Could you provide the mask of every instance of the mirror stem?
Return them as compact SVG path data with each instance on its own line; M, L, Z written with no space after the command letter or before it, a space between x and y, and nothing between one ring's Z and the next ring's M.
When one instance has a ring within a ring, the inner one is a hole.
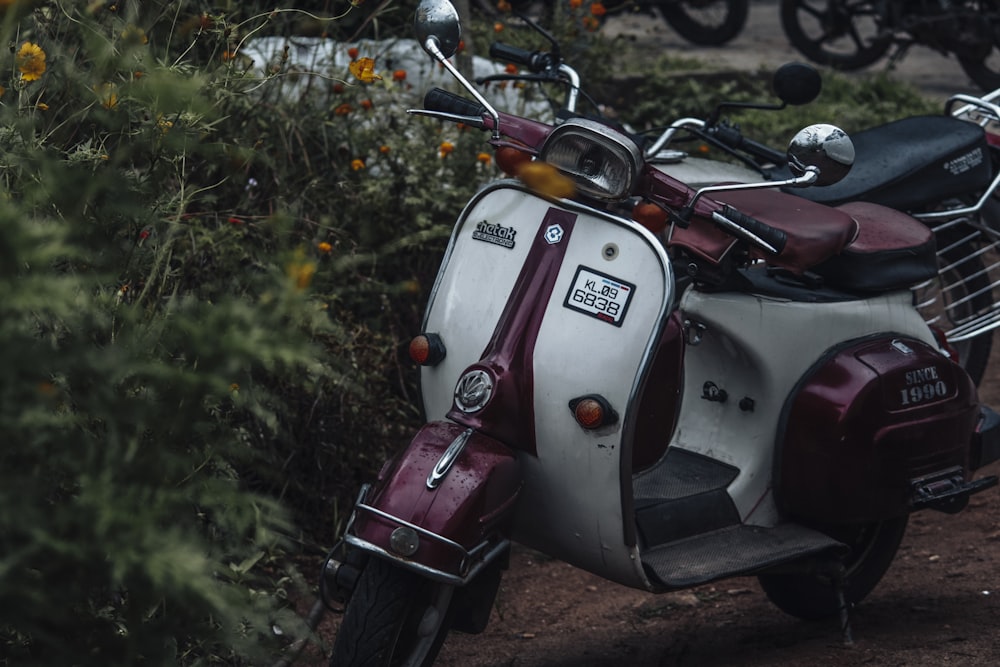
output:
M429 53L449 71L459 82L486 110L493 121L493 139L499 140L500 136L500 121L498 112L458 70L444 55L440 49L437 41L432 36L426 40L424 46L425 50Z

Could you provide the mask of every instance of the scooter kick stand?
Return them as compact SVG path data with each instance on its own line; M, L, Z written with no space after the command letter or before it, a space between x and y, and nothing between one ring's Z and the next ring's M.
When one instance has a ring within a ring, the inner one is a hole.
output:
M833 588L837 601L839 618L843 644L846 646L854 646L853 635L850 620L850 609L845 595L846 579L846 570L842 562L831 564L830 570L827 575Z

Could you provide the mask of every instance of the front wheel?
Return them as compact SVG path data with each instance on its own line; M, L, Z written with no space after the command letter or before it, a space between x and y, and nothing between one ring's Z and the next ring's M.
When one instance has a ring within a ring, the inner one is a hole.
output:
M742 31L747 21L749 9L749 0L668 0L657 4L664 19L682 38L692 43L707 46L719 46L731 41Z
M908 521L908 515L899 518L859 525L831 526L820 529L825 533L849 546L851 550L845 561L845 576L844 597L849 607L857 604L873 590L890 566L899 547ZM758 578L762 588L770 601L787 614L806 620L820 620L834 617L841 611L836 591L831 581L819 574L791 573L787 574L762 574Z
M892 42L892 36L883 23L883 16L879 8L881 4L872 0L781 0L780 14L783 30L792 46L813 62L841 70L854 70L863 68L874 63L886 54Z
M354 590L335 641L330 667L391 667L400 666L429 667L436 657L447 635L450 625L449 612L454 587L430 581L380 558L372 557L365 567Z

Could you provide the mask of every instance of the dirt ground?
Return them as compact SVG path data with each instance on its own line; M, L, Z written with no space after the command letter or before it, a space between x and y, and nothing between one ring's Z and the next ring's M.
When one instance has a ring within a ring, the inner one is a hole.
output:
M628 664L635 667L732 666L841 667L859 665L915 667L1000 665L1000 490L993 488L973 498L968 509L954 516L927 511L913 516L897 558L877 589L852 612L853 645L846 645L837 622L809 623L790 617L770 604L754 578L738 578L675 593L654 595L608 582L527 549L515 549L487 630L479 636L451 634L436 664L445 667L591 667ZM801 59L785 42L777 22L776 0L753 0L748 29L724 49L706 50L689 46L660 22L640 18L612 19L604 29L631 34L638 48L667 48L726 67L758 69ZM954 92L974 92L955 61L930 51L915 49L892 71L941 99ZM327 612L318 631L325 647L309 646L295 664L324 665L340 618ZM1000 340L980 396L996 409L1000 407ZM1000 463L982 470L983 474L1000 474Z

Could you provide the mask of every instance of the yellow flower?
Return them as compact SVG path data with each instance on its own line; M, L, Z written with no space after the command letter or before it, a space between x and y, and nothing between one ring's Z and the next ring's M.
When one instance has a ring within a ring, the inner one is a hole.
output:
M105 83L95 86L95 90L101 103L105 108L110 109L114 108L118 104L117 89L115 84L106 82Z
M365 169L365 164L363 160L359 159L354 159L351 163L351 168L355 171L359 171Z
M575 186L572 180L558 171L555 167L545 162L535 161L524 164L517 173L517 177L531 189L541 194L555 198L569 198L575 193Z
M375 80L382 80L381 76L375 73L375 62L373 58L364 57L353 61L349 65L349 69L352 75L360 81L366 83L370 83Z
M125 28L121 34L123 41L131 45L148 44L148 38L142 28L130 24Z
M296 254L295 259L286 266L286 275L293 280L297 289L302 290L306 289L310 284L316 269L316 265L314 262L305 260L300 249Z
M21 46L16 56L16 60L18 68L21 74L21 79L25 81L34 81L40 79L46 70L46 55L43 49L39 45L29 42L25 42Z
M332 245L328 242L323 242L317 243L317 249L321 252L325 254L330 254L332 251Z

